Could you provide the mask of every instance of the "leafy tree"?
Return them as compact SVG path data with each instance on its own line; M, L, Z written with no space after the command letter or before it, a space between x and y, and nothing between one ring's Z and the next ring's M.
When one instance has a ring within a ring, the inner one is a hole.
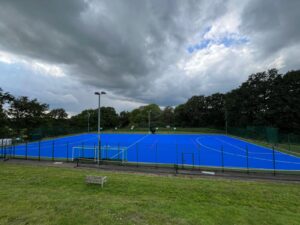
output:
M78 128L82 129L86 128L87 130L88 123L88 119L89 117L90 130L97 130L98 125L98 109L88 109L90 110L85 110L78 114L70 118L70 125L74 128ZM118 119L118 115L113 107L101 107L101 127L104 129L117 127L119 122Z
M186 112L185 105L186 104L182 104L175 107L174 111L175 125L175 126L184 127L189 126L189 118Z
M296 71L291 71L287 73L283 76L278 76L276 80L274 81L273 90L270 95L269 102L268 117L269 121L271 121L274 126L278 127L282 130L288 132L296 132L300 133L300 74L300 70Z
M8 113L9 117L10 116L13 127L20 133L21 129L24 129L31 130L41 125L44 119L45 119L47 108L48 110L48 105L43 103L39 103L36 99L31 100L27 97L23 96L22 97L14 98L11 104Z
M119 116L113 107L101 107L101 125L104 129L111 128L118 126L123 127L134 125L140 127L148 127L148 116L151 111L151 127L172 125L173 126L192 127L225 127L225 115L230 126L235 127L258 126L270 126L280 128L281 131L300 133L300 70L287 72L285 75L279 74L275 68L267 71L251 74L246 81L242 83L239 87L225 94L217 93L207 96L200 95L191 97L186 103L179 105L174 108L169 106L161 110L159 106L155 104L151 104L137 108L130 112L122 111ZM10 132L11 128L15 128L19 134L23 131L43 130L44 135L56 135L66 133L72 133L80 131L87 131L88 121L89 118L90 130L97 130L98 114L98 109L87 109L76 115L69 118L64 108L54 109L47 113L48 108L47 104L39 103L36 98L32 100L24 96L16 98L7 92L4 92L0 87L0 135L6 135Z
M130 114L130 123L137 126L142 127L148 127L148 117L150 111L151 121L151 126L161 126L162 124L160 120L160 117L162 112L158 105L154 104L150 104L148 105L139 107L139 108L133 110Z
M223 94L217 93L206 97L207 111L207 113L205 117L204 117L206 120L206 126L216 127L220 128L224 127L225 111L224 103L225 101L225 95Z
M166 106L168 107L165 107L161 114L161 123L165 126L174 126L174 108L170 106Z
M48 114L48 116L52 119L58 120L62 120L67 119L68 115L64 109L62 108L58 108L56 109L52 109Z
M103 129L109 128L113 128L118 126L119 122L119 120L118 115L113 107L101 107L101 127L105 128Z
M228 114L229 120L231 125L240 126L254 125L255 126L272 126L272 120L270 120L270 105L273 101L270 96L276 92L275 84L277 80L281 78L276 69L271 69L271 70L250 75L247 81L243 83L239 88L232 91L226 95L226 109L228 110Z
M92 109L86 109L88 110L84 110L80 113L70 118L70 125L73 129L77 129L86 130L87 132L88 123L88 119L89 121L90 131L96 131L97 129L97 112L99 111Z
M121 111L123 112L120 112L119 119L119 126L121 127L125 127L129 126L130 122L130 112L125 111Z
M10 94L7 92L3 92L3 91L0 87L0 125L1 123L0 130L0 137L8 137L6 136L10 133L9 122L9 118L7 114L7 110L3 107L7 104L10 104L14 99L14 97Z

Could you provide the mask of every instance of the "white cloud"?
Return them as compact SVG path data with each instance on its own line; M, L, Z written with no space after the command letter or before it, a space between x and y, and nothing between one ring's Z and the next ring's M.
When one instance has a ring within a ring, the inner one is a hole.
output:
M50 76L59 77L65 76L65 73L61 66L53 64L46 63L38 60L33 59L12 54L8 52L2 51L0 51L0 62L7 64L12 64L26 67L34 73L42 75Z
M7 63L5 64L10 64L14 63L14 56L13 58L12 54L6 53L8 52L0 51L0 62Z
M27 61L24 63L34 71L37 73L42 74L48 75L51 76L60 77L65 76L65 74L63 70L60 66L56 65L53 65L37 61Z
M96 107L97 102L93 95L95 90L104 90L109 93L103 99L103 104L115 107L118 111L131 109L145 103L157 103L161 105L175 105L183 102L193 95L206 94L228 91L236 87L247 78L249 74L275 67L285 71L298 68L298 63L300 44L298 24L298 1L259 1L240 1L236 0L222 1L148 1L134 0L129 3L121 1L48 1L46 6L32 1L3 1L0 10L0 68L1 86L16 94L24 94L41 99L54 107L64 107L70 112L78 112L86 108ZM191 55L186 49L191 46L196 46Z

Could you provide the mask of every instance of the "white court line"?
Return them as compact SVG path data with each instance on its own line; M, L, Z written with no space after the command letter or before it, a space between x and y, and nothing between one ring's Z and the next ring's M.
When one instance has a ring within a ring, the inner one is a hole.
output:
M253 143L250 142L245 140L241 140L235 137L231 136L227 136L225 137L229 137L236 140L245 142L245 143L259 147L260 147L267 150L271 151L273 150L267 147L263 146ZM294 154L289 154L285 152L280 151L280 149L278 148L279 150L275 150L276 152L290 156L294 157L299 158L299 153L296 153L291 151L285 150L284 151L292 152L292 153ZM297 155L292 155L295 154Z
M205 145L200 142L199 139L200 138L202 137L198 137L197 139L196 137L196 142L201 146L205 148L209 149L213 151L219 152L223 152L221 151L219 150ZM280 160L275 160L275 162L278 162L290 164L295 164L300 165L300 161L299 163L297 162L284 161ZM246 158L246 156L244 155L236 154L224 151L223 151L224 154L236 156ZM260 160L264 161L268 161L273 162L273 160L266 159L262 158L254 157L249 156L248 158ZM296 156L295 158L297 158Z
M123 154L124 151L129 149L130 148L144 139L150 135L148 134L139 139L137 141L130 145L126 147L124 147L126 148L121 151ZM119 153L116 154L110 158L113 158L119 155Z
M246 150L241 147L225 141L218 138L214 138L217 140L221 142L231 146L240 150L246 153ZM258 154L265 155L270 155L273 153L264 153L254 152L248 151L248 153ZM268 150L270 150L269 148Z
M71 145L75 143L80 143L78 142L82 143L89 140L95 139L95 137L90 137L92 138L87 138L85 139L72 142L69 142L69 145Z
M109 158L111 158L112 159L118 156L119 155L121 154L119 153L124 153L124 151L127 150L123 148L121 151L121 149L119 150L120 152L116 154ZM122 156L122 161L124 161L124 154Z
M139 139L137 141L130 145L125 148L129 149L130 148L144 139L150 135L151 134L148 134Z

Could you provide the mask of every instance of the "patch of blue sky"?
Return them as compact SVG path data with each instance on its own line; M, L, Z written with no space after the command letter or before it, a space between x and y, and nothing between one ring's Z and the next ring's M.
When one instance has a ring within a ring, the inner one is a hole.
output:
M204 40L194 45L188 47L188 51L189 53L193 53L195 51L200 50L206 48L208 48L206 47L210 44L211 40L207 39Z
M216 40L212 39L205 39L196 44L192 45L187 48L187 51L190 53L207 48L210 45L214 44L219 45L223 44L226 47L232 47L230 46L245 44L249 42L249 40L248 38L243 36L239 36L235 34L231 34Z
M211 30L212 26L207 26L200 34L202 37Z
M226 47L229 47L235 45L239 45L244 44L249 42L249 39L245 37L237 37L227 36L222 38L216 43L221 44L222 44Z

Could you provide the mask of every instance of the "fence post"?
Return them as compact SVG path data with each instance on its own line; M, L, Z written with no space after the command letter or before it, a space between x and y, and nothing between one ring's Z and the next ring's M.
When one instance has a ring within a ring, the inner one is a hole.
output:
M108 160L108 144L106 144L106 160Z
M275 176L276 175L276 171L275 158L275 152L274 145L272 146L273 160L273 175Z
M200 153L200 148L201 150L199 143L198 146L198 153L199 167L200 170L200 164L201 160L200 162L201 158Z
M96 144L94 142L94 162L96 162L97 157Z
M98 165L100 165L100 161L101 153L100 154L101 148L101 143L99 139L98 146Z
M136 153L137 165L136 164L137 168L139 166L139 162L138 159L139 161L138 156L138 144L136 144Z
M15 158L15 142L13 145L13 158Z
M184 169L184 153L182 151L182 169Z
M81 157L84 158L84 143L82 143L82 146Z
M122 164L123 166L126 159L127 161L127 149L123 149L122 152L122 157L121 155L122 159L120 160L122 160ZM120 143L119 142L119 145L122 146L124 145L120 145Z
M38 143L39 148L38 146L38 159L40 162L40 155L41 149L40 140Z
M4 161L8 160L7 159L6 157L7 153L7 149L5 144L4 149Z
M54 161L54 139L52 142L52 161Z
M222 171L224 174L224 153L223 144L221 147L221 158L222 162L221 160L222 166Z
M155 157L155 167L157 168L158 167L157 163L158 157L158 144L156 143Z
M3 138L1 141L1 157L4 157L3 142Z
M67 163L69 160L69 143L68 141L66 145L67 151Z
M248 145L246 145L246 156L247 170L247 174L249 174L249 164L248 151Z
M194 169L195 160L194 151L192 154L192 160L193 166L192 164L192 169Z
M120 152L121 154L120 149L120 144L118 142L118 160L120 160Z
M178 162L179 164L178 159L178 143L176 143L176 167L178 167Z
M4 147L4 162L7 158L6 157L7 151L6 144Z
M28 143L26 140L25 147L25 158L27 161L28 157Z
M288 143L289 151L291 151L290 140L290 134L288 134Z

